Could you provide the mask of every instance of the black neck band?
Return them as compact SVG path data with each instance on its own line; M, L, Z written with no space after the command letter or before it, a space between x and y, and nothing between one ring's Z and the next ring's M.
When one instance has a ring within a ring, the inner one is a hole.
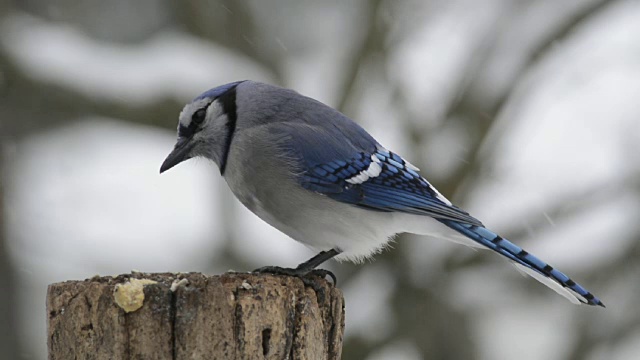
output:
M236 87L233 87L220 96L218 100L227 116L228 120L226 125L227 129L226 136L224 140L224 145L220 160L220 171L221 175L224 175L226 168L227 160L233 137L235 132L237 119L236 104Z

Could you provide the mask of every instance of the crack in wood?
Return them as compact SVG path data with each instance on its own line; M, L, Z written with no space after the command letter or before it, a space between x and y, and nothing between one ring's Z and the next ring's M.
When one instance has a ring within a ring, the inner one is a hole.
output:
M97 360L147 358L178 360L200 358L223 359L339 359L343 327L342 293L320 278L318 286L306 287L300 279L293 277L247 274L227 274L220 276L207 276L200 274L150 274L137 273L113 277L98 277L82 281L72 281L50 285L47 298L48 336L49 359L90 358ZM145 286L145 302L139 310L125 314L113 301L113 286L133 278L153 279L157 284ZM178 279L187 279L190 285L171 289L171 285Z

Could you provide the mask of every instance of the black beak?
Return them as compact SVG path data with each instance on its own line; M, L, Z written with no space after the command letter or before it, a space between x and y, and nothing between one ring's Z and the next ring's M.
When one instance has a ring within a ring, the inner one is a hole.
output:
M160 173L162 173L168 170L178 164L182 162L191 158L190 152L194 145L191 139L183 138L179 138L173 150L167 157L161 166Z

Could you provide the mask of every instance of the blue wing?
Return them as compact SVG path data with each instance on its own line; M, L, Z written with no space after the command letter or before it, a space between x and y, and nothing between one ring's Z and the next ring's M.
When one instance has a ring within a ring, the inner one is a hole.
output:
M365 131L346 117L344 118L349 124L334 121L331 126L326 124L322 126L301 122L281 123L271 129L286 138L283 142L288 153L295 154L300 164L301 174L298 178L299 183L306 189L326 195L335 200L372 210L389 212L394 211L430 216L439 219L447 219L480 226L481 222L450 203L418 173L418 169L397 155L383 148Z
M439 219L448 219L476 225L482 225L479 221L460 209L452 205L426 180L420 176L416 168L396 154L379 147L374 153L361 152L346 160L335 160L314 166L305 173L300 180L302 186L310 190L322 193L336 200L379 211L396 211L429 216Z
M396 154L386 150L361 128L354 123L344 123L346 116L331 124L285 123L274 127L287 152L296 159L301 171L297 181L306 189L323 194L335 200L376 211L394 211L431 216L446 226L466 236L472 240L502 255L518 264L523 271L575 302L579 301L592 305L605 306L598 298L564 274L528 252L485 228L480 221L454 206L418 173L418 169Z

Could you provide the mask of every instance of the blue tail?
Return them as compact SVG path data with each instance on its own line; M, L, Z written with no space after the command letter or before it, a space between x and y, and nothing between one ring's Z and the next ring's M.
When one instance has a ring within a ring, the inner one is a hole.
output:
M531 254L516 245L483 227L459 222L451 220L438 220L448 227L466 236L476 242L504 256L518 264L539 274L546 279L550 279L567 290L579 301L586 304L593 305L605 306L598 298L568 277L568 276ZM536 274L530 274L537 278ZM544 283L540 278L539 280Z

